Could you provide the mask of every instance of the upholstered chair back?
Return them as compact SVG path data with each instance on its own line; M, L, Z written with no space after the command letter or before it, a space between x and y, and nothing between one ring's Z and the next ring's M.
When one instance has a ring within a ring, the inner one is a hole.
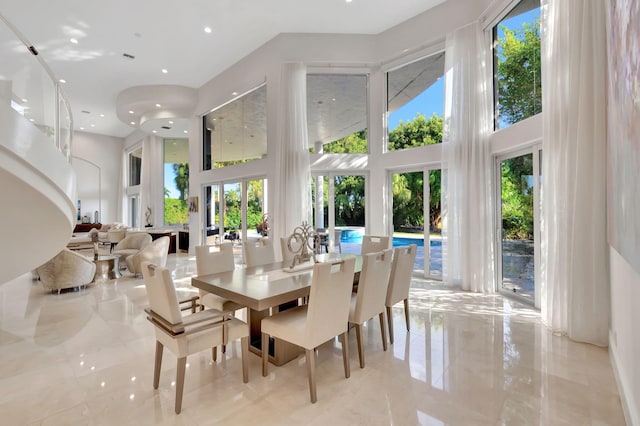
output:
M177 324L182 323L182 317L170 272L167 268L157 266L147 262L143 262L141 266L146 290L151 310L163 318L170 324Z
M409 291L415 258L417 251L417 244L412 244L408 246L396 247L393 259L386 298L385 306L392 306L402 300L407 299Z
M346 331L349 313L350 300L353 284L355 264L355 258L348 258L337 264L325 263L315 263L313 273L312 284L310 290L306 324L307 329L306 334L309 340L304 348L313 348Z
M385 311L385 303L391 267L392 253L391 248L383 251L363 255L363 262L356 296L356 301L354 309L350 312L349 321L360 324Z
M268 238L262 238L257 241L248 241L243 244L243 248L245 257L245 262L247 267L259 266L276 262L275 261L275 254L272 240Z
M233 243L224 243L218 246L212 245L203 245L195 247L196 261L196 270L198 276L212 274L234 270L235 266L234 260L233 247Z
M364 235L362 243L361 252L362 255L370 253L382 251L390 248L390 237L386 236L380 236Z

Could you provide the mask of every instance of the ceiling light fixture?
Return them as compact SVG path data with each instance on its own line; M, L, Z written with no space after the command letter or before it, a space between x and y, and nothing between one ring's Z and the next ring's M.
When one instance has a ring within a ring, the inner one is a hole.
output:
M80 127L80 130L84 130L85 128L84 127Z
M238 92L234 91L233 93L232 91L232 96L237 96L238 94Z
M351 3L353 1L351 0L345 0L347 4L348 3Z
M156 134L157 132L157 130L153 130L152 133Z
M78 44L78 40L74 38L72 38L71 37L70 42L74 44Z
M23 100L21 101L25 103L29 101L25 98L20 99Z
M95 124L92 124L89 126L94 127L95 127Z
M62 79L60 79L59 82L64 84L65 82L66 84L66 80Z
M157 103L154 105L158 108L162 107L161 106L161 104Z
M132 110L127 111L130 113L128 114L134 114L134 111Z
M106 116L103 114L98 115L101 117L102 117Z
M163 72L161 73L167 74L168 72L168 70L163 68L161 71Z
M170 124L174 124L174 121L170 120L167 122Z
M207 33L211 33L212 31L211 27L207 26L205 27L204 28L204 32Z
M182 131L186 134L188 134L188 131L186 130Z
M131 125L135 125L136 124L135 121L131 121L130 123Z

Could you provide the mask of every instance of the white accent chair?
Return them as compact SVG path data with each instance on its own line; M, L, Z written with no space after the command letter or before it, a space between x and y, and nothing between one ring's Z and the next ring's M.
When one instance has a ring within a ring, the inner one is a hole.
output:
M113 255L117 255L124 259L131 255L136 254L140 250L148 245L152 243L152 237L148 233L142 232L128 232L124 239L117 243L112 252Z
M52 291L57 290L59 295L61 289L80 287L89 283L94 279L96 268L95 263L89 258L66 248L65 248L46 263L38 267L35 271L44 287Z
M308 304L284 311L272 316L262 319L261 325L262 335L262 371L264 376L268 376L268 357L269 337L284 340L301 347L305 349L311 402L315 403L317 399L316 387L315 348L338 335L341 337L344 372L347 379L350 375L348 348L348 322L350 297L354 276L355 258L349 258L335 263L315 263L313 271L313 275Z
M146 291L149 299L150 308L144 309L148 316L147 318L155 327L156 345L153 388L158 389L163 352L165 346L177 356L175 412L179 414L181 410L185 375L186 360L187 356L241 338L242 356L242 366L243 382L248 383L248 348L249 332L247 324L235 318L230 318L215 310L206 310L182 317L170 271L166 268L155 266L144 261L142 267Z
M382 251L390 248L390 237L386 236L380 236L364 235L362 242L361 253L362 255L366 254L371 253Z
M383 251L363 255L363 259L362 270L360 276L357 293L352 294L349 316L349 323L355 326L360 366L360 368L364 368L365 362L362 341L362 325L367 321L378 315L379 317L382 341L384 351L387 351L387 344L385 320L384 314L385 310L385 302L391 267L392 252L391 248Z
M243 247L246 266L248 267L259 266L276 262L275 261L275 254L272 240L268 238L261 238L256 241L247 241L243 243Z
M157 239L145 246L136 253L128 256L125 259L128 268L131 273L137 276L142 274L141 264L145 261L161 267L166 266L168 251L170 243L170 238L166 236Z
M223 243L219 246L211 245L203 245L195 247L196 259L196 272L198 276L213 274L232 271L235 269L233 249L233 243ZM200 305L208 309L215 309L222 312L228 312L233 316L234 311L244 308L242 305L211 293L199 289ZM212 348L212 357L214 362L217 361L217 347ZM223 346L223 354L226 348Z
M408 332L410 328L408 298L414 263L417 251L417 244L412 244L408 246L396 247L394 253L385 304L386 308L389 331L389 340L392 345L394 342L392 308L399 301L404 301L404 307L406 326Z

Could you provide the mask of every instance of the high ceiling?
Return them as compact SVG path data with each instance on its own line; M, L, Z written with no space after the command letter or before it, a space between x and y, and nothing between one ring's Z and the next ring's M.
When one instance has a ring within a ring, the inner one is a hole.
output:
M37 49L57 78L66 80L64 88L72 106L75 128L95 133L123 137L131 133L135 127L118 119L115 106L118 94L132 87L150 85L176 85L197 88L278 34L288 32L362 34L377 34L437 5L445 0L330 0L191 0L184 2L169 0L110 0L106 2L79 0L52 1L48 0L0 0L0 13L20 31Z

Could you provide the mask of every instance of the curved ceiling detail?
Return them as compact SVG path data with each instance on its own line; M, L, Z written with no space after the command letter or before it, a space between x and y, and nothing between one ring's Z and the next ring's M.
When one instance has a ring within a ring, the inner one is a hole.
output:
M124 123L134 128L140 129L146 133L153 134L158 136L175 138L186 137L189 118L193 116L193 112L197 101L197 91L193 88L177 85L147 85L128 88L119 93L116 100L116 115Z

